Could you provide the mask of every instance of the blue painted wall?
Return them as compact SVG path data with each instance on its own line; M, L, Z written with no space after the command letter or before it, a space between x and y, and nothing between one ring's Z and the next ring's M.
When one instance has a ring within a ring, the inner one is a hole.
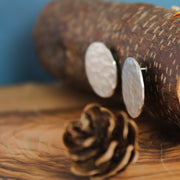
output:
M47 75L41 67L37 59L36 54L34 50L32 37L32 33L35 22L38 15L45 3L51 0L0 0L0 85L4 85L32 81L48 81L52 79ZM138 2L145 2L156 4L169 8L173 5L180 6L180 0L138 0ZM129 2L137 2L136 0L123 0Z
M51 79L42 69L37 60L33 45L32 35L33 27L35 23L37 17L44 4L51 0L0 0L0 85L4 85L24 82L29 81L46 81Z

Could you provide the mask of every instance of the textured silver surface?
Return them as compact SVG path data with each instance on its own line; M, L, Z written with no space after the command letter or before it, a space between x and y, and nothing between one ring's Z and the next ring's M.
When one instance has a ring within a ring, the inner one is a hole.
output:
M117 85L117 67L116 62L113 57L110 51L103 43L99 42L93 42L88 48L86 52L85 59L85 68L87 77L90 84L95 93L100 96L104 98L110 97L112 96Z
M128 57L124 63L122 71L122 87L123 99L126 106L126 108L129 114L132 118L137 118L140 114L142 110L142 108L144 104L145 92L144 87L144 83L142 74L141 69L138 63L134 58L130 57Z

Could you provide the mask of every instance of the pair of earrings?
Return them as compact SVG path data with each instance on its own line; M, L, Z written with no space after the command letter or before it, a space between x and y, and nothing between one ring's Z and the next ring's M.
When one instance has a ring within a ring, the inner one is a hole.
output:
M87 77L90 84L95 93L101 97L106 98L113 96L118 83L118 70L119 68L110 50L101 42L94 42L90 44L86 52L85 59L85 68ZM136 60L132 57L127 57L123 65L122 70L122 90L123 100L125 104L127 111L132 118L137 118L141 113L144 103L145 95L145 91L143 77L141 70L145 70L145 68L141 68Z

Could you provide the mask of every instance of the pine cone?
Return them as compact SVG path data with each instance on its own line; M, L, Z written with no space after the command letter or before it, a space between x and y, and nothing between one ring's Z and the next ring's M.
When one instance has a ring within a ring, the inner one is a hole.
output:
M80 121L76 121L69 124L63 137L64 143L68 150L71 160L72 158L73 164L71 171L75 174L81 176L88 176L92 179L104 179L108 177L112 176L125 169L130 162L134 160L137 154L136 152L137 144L137 127L134 121L130 120L125 112L120 112L116 117L112 112L105 108L97 104L91 104L86 106L81 116Z

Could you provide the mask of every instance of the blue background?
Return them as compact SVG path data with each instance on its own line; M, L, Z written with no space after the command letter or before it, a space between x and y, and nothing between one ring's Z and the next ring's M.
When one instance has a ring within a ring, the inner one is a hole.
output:
M38 81L40 82L49 81L53 79L43 70L38 61L36 55L33 44L32 34L34 25L36 21L38 15L41 10L45 4L51 0L0 0L0 85L5 85L10 84L27 82L32 81ZM139 0L138 2L144 2L156 4L169 8L173 5L180 6L180 0ZM137 2L136 0L123 0L129 2Z

